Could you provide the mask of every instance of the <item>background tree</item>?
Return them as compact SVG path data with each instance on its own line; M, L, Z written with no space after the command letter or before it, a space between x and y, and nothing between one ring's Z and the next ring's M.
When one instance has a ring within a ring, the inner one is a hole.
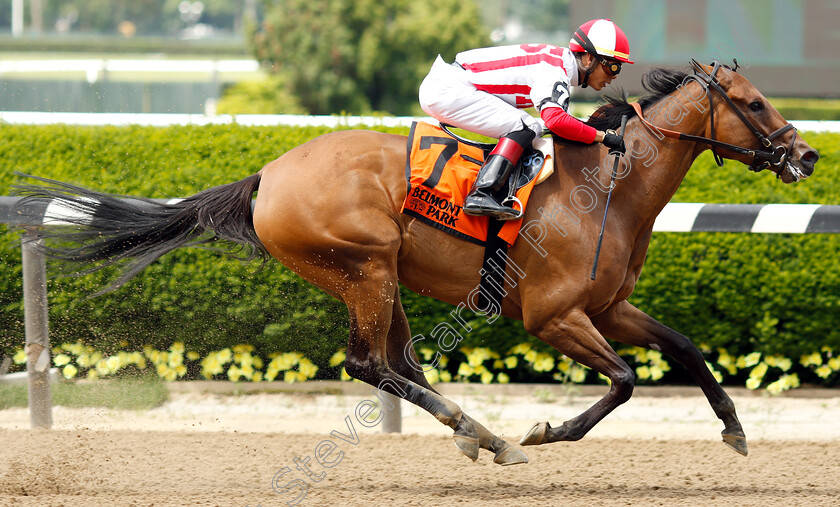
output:
M451 62L456 53L463 50L489 44L488 31L482 24L476 3L470 0L428 0L424 3L400 0L276 0L266 5L265 17L260 27L251 34L250 39L257 57L271 72L281 72L287 75L293 92L311 114L325 114L343 112L361 113L375 110L398 114L416 112L417 88L438 52Z

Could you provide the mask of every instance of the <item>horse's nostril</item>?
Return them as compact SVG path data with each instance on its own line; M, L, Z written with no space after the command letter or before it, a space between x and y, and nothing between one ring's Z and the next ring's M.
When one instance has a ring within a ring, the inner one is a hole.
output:
M802 157L802 161L807 163L814 164L819 160L819 153L815 150L812 149L805 152Z
M819 159L819 153L815 150L809 148L801 157L802 165L808 175L809 175L813 172L815 164Z

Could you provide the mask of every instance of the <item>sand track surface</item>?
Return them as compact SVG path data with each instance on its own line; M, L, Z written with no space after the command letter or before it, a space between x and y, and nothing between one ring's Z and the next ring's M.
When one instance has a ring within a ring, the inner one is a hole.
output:
M719 441L722 427L701 396L638 396L607 417L582 441L523 448L531 463L507 467L496 466L486 450L473 463L454 447L450 431L424 412L403 406L403 435L384 435L376 424L366 428L355 409L374 396L361 393L336 395L291 393L232 396L194 392L176 392L165 406L142 412L55 407L53 430L30 430L25 409L0 410L0 506L282 506L299 497L299 505L397 506L458 505L506 506L515 505L736 505L741 506L840 505L840 397L798 398L733 395L750 444L750 455L742 458ZM548 419L555 425L577 414L599 398L587 393L565 396L479 389L449 394L450 398L496 433L514 444L534 421Z

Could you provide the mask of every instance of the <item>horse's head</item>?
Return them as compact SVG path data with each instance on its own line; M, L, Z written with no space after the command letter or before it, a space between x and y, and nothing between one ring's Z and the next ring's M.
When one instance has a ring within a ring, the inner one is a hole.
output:
M768 169L777 174L784 183L796 182L811 175L819 158L818 152L806 143L797 132L767 100L762 93L745 78L735 71L716 62L709 66L691 61L696 73L693 77L705 90L711 104L710 113L711 119L706 136L720 143L712 145L716 160L721 164L720 156L741 161L757 172L763 169Z

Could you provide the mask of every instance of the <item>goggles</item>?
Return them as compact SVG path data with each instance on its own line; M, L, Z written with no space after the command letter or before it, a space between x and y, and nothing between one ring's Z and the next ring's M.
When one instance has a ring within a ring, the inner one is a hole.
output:
M620 72L622 67L622 63L618 61L612 60L608 60L603 58L599 58L600 62L605 68L608 74L612 76L617 76Z

